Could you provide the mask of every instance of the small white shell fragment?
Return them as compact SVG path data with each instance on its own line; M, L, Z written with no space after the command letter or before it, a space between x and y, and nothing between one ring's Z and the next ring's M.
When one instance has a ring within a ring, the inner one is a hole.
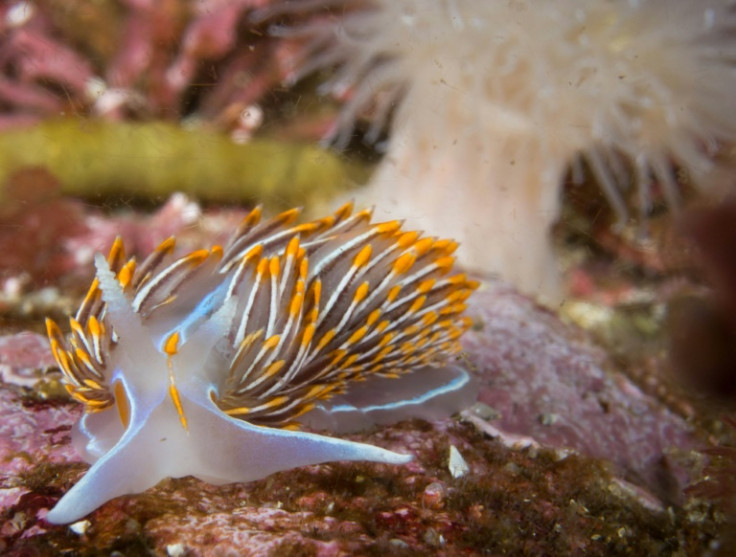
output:
M33 17L35 10L33 4L29 2L21 1L12 6L6 13L5 18L5 23L10 27L19 27L25 24Z
M186 554L184 543L176 543L174 544L167 544L166 549L167 555L170 557L180 557Z
M70 525L69 528L75 533L79 535L85 534L88 529L91 525L91 522L88 520L81 520Z
M452 476L457 479L467 474L470 470L468 465L460 453L454 445L450 445L448 468Z

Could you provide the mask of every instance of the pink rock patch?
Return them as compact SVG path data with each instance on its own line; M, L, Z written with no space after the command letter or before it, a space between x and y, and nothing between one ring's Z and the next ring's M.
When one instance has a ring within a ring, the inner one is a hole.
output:
M583 331L563 324L556 315L537 306L527 298L506 287L490 286L474 295L469 311L478 326L463 337L463 345L480 378L479 401L490 406L496 418L489 423L504 433L531 438L545 447L573 449L589 456L610 460L626 478L655 492L661 497L678 499L688 477L669 457L669 451L685 451L702 446L687 423L644 393L615 367L602 350L591 343Z

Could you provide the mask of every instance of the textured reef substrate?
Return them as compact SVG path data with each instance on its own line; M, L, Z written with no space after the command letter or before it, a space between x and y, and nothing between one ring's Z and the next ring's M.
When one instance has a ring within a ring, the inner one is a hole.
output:
M687 499L682 491L698 471L693 462L704 443L686 420L637 387L584 331L563 323L556 315L503 285L488 283L472 298L469 311L475 324L465 337L460 363L469 367L479 381L479 404L458 416L433 423L413 420L350 437L416 456L414 461L402 467L365 463L333 463L287 471L253 483L212 486L192 478L171 479L142 494L119 497L72 526L51 526L43 520L47 511L87 468L70 446L70 432L82 409L63 396L45 338L30 331L0 337L0 550L7 554L39 555L54 554L90 555L103 553L179 555L279 554L320 555L367 554L495 554L499 553L586 554L699 553L718 542L719 520L708 504ZM209 234L238 217L230 212L206 212L196 226L179 217L188 205L181 203L149 220L127 219L127 235L146 229L167 235L177 230L161 222L177 222L188 231L187 244L195 242L197 233ZM467 463L467 473L453 474L449 465L450 447L455 447ZM78 253L86 235L65 240ZM95 231L114 227L98 219Z

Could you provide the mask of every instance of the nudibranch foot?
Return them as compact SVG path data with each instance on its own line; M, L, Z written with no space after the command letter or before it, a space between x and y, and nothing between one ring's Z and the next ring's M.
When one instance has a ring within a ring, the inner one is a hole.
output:
M464 303L478 284L452 269L457 243L402 230L400 221L370 223L371 211L355 212L347 204L329 217L296 225L297 209L263 222L257 208L242 221L229 245L174 257L174 239L166 240L142 263L126 258L121 240L115 241L108 257L95 257L96 276L65 337L53 320L46 321L51 347L72 397L85 404L87 412L73 433L74 444L92 467L47 516L51 523L75 521L114 497L147 489L167 477L195 476L216 483L254 480L288 468L336 460L362 460L401 464L412 458L382 448L297 430L304 425L343 431L415 417L430 419L449 415L472 403L475 393L468 373L449 362L460 349L458 338L470 325Z
M404 419L418 418L430 421L447 417L461 409L471 406L477 399L477 384L470 374L462 368L457 366L423 368L395 379L387 378L371 378L354 386L344 395L338 395L316 407L301 418L301 422L315 429L322 429L341 434L364 430L374 425L388 425Z
M180 427L175 408L164 399L140 424L131 423L125 431L118 429L122 435L117 443L96 461L80 481L67 492L47 515L46 520L55 524L66 524L82 518L109 500L122 495L142 492L158 483L163 478L191 475L213 484L253 481L286 469L332 461L372 461L391 464L404 464L412 459L412 455L404 455L375 446L311 433L258 426L223 414L215 405L202 385L202 390L182 390L182 404L189 418L188 432ZM89 443L94 443L97 435L110 431L111 424L100 421L98 415L89 414L83 422L86 429L83 435ZM89 446L85 451L89 454L97 452Z

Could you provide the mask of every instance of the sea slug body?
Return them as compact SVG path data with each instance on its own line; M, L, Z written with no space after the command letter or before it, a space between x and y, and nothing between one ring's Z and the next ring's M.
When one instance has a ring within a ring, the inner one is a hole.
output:
M46 516L50 523L74 522L116 496L143 491L165 478L192 475L215 484L255 480L284 469L336 460L364 460L400 464L412 457L366 444L300 431L301 425L344 431L412 416L430 418L449 414L472 402L474 388L468 374L448 361L459 349L458 338L469 325L464 303L478 283L452 271L456 243L402 230L400 221L370 223L371 211L353 212L349 203L329 217L296 225L297 209L263 221L257 208L244 219L225 250L218 246L174 258L174 238L166 239L142 264L125 257L121 239L115 242L107 259L98 254L95 260L97 274L65 337L54 321L46 320L52 351L63 372L69 394L86 405L86 413L73 432L73 442L92 467Z

